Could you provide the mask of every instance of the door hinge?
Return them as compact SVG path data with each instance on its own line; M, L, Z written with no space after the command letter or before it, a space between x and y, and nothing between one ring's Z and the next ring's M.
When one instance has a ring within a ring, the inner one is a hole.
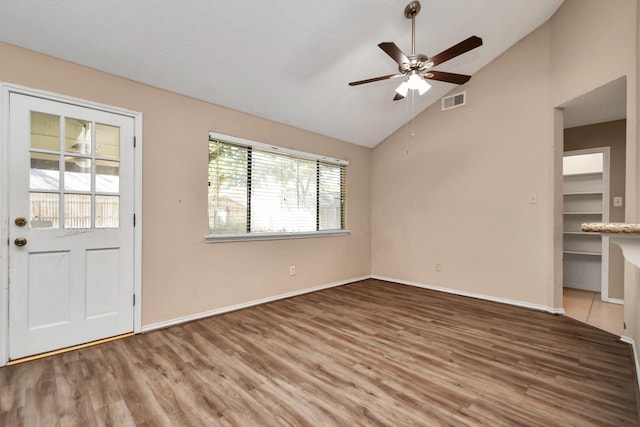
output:
M136 138L134 135L133 140L133 146L135 149L136 145Z
M133 225L135 228L136 224L136 215L134 212L133 217Z
M136 304L136 296L137 295L133 294L133 306L137 305Z

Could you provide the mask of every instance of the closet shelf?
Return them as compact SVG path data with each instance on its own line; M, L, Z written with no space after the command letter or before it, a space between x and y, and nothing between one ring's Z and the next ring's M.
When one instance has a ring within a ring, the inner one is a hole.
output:
M580 196L595 195L599 195L599 196L603 195L603 192L601 191L585 191L583 192L566 192L562 194L565 196Z
M592 233L598 236L592 238L588 233L582 232L581 225L585 223L594 223L607 220L604 203L608 201L609 193L604 181L605 174L601 171L597 172L592 170L586 173L586 164L581 162L576 156L584 154L575 152L570 154L565 153L565 159L572 157L573 167L568 168L579 173L563 175L563 231L562 235L563 253L563 284L582 289L600 289L607 278L606 274L607 266L605 261L608 247L604 248L602 239L598 233ZM604 168L604 154L601 159ZM586 153L588 157L594 153Z
M588 176L590 175L595 176L602 176L603 172L582 172L584 173L579 173L567 174L563 175L564 178L571 179L571 177L575 177Z
M586 211L582 212L563 212L564 215L602 215L602 212L589 211Z
M599 252L577 251L563 250L564 255L565 254L578 255L584 255L591 256L600 257L603 255Z

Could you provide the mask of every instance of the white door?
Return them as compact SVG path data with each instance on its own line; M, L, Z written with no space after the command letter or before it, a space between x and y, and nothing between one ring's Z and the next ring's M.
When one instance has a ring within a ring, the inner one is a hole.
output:
M31 96L11 93L9 104L9 358L14 359L134 331L134 235L133 118Z

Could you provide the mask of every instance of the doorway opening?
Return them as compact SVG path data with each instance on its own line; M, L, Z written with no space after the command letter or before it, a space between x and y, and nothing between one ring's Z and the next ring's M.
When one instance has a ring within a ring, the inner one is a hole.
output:
M555 267L563 273L556 275L556 294L561 298L565 313L569 316L621 336L624 330L624 258L619 247L609 243L608 238L580 232L581 224L587 222L625 222L626 110L626 78L622 77L561 105L563 129L555 131L562 136L562 166L556 169L556 188L562 208L556 221L561 235L561 260Z

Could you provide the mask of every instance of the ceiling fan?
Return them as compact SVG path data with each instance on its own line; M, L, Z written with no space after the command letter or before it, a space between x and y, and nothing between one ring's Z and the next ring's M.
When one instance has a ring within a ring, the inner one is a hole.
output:
M413 1L405 7L404 16L412 21L412 40L411 55L407 56L392 42L383 42L377 45L399 65L399 74L392 74L358 81L350 82L349 87L393 78L408 77L396 90L394 101L402 99L406 97L409 89L418 91L421 96L431 87L426 80L435 80L458 84L465 84L472 76L433 70L433 67L469 51L482 45L482 39L474 35L430 58L422 54L415 54L415 18L421 8L419 1Z

